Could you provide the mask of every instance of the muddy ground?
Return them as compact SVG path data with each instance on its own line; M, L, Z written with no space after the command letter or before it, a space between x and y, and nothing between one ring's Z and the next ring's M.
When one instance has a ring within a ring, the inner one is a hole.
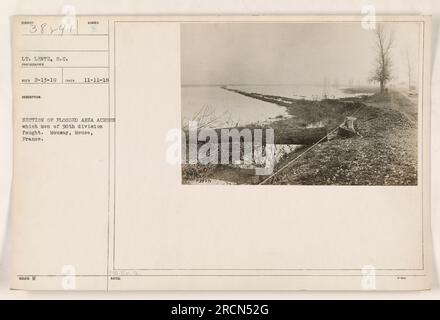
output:
M358 134L348 138L338 138L320 143L313 147L303 146L284 156L275 166L274 173L287 164L290 165L263 183L268 184L315 185L417 185L417 107L415 102L396 90L386 93L352 98L318 101L299 100L280 97L276 103L287 108L290 118L273 121L270 126L279 131L302 127L315 123L326 126L329 131L341 124L347 116L356 116L358 125ZM267 176L256 176L254 169L242 169L225 165L183 165L182 176L183 183L208 183L216 181L223 181L229 184L257 184L268 178Z

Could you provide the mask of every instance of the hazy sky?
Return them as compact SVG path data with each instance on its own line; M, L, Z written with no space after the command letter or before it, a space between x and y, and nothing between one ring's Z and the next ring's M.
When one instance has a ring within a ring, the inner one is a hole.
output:
M347 84L352 80L354 84L361 83L365 85L374 68L375 52L373 31L364 30L359 23L330 23L326 24L282 23L198 23L196 24L181 24L181 48L182 84L322 84L326 78L329 83ZM395 40L392 53L393 57L393 71L394 81L408 81L406 51L408 51L411 59L412 69L416 68L419 33L419 25L415 23L388 23L386 28L394 30Z

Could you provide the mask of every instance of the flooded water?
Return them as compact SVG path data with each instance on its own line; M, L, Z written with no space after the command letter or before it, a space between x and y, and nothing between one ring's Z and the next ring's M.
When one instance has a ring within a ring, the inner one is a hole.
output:
M197 120L200 127L200 122L208 123L210 128L232 127L237 125L241 126L249 124L267 123L285 117L289 117L285 107L279 106L275 104L248 97L241 94L223 89L219 86L182 86L182 125L186 126L189 120ZM349 94L344 92L343 88L332 87L323 91L323 87L317 86L252 86L228 86L228 88L235 89L251 93L257 93L298 99L315 100L320 100L324 98L338 98L355 96L359 94ZM276 145L274 151L274 156L271 160L273 164L277 163L280 159L297 149L299 145ZM231 170L248 169L254 169L257 165L251 161L250 163L232 164L230 166ZM229 184L231 183L217 179L212 179L205 182L207 184ZM312 123L307 127L318 127L324 125L318 121L317 123ZM200 182L189 182L190 184L195 183L200 185Z
M219 86L183 86L181 95L182 109L182 118L183 122L194 119L197 115L204 114L205 122L210 123L208 127L215 128L229 126L265 123L284 117L289 117L285 108L275 104L244 96L240 94L223 89ZM319 100L325 97L330 98L337 98L355 96L360 94L348 94L343 91L344 88L330 87L324 90L322 86L298 85L260 86L262 85L241 85L239 86L228 86L228 88L238 89L243 91L263 94L274 95L298 99Z
M222 127L226 126L226 122L231 122L228 124L239 125L245 125L266 122L272 118L288 116L285 108L274 104L251 98L215 86L203 87L196 86L192 87L182 87L182 120L186 121L191 120L201 111L207 113L209 118L221 118L209 127Z

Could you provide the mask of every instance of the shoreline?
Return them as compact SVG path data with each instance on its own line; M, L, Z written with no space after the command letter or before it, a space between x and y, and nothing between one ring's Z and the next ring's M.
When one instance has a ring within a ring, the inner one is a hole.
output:
M360 136L344 139L336 139L320 143L288 168L270 180L268 184L326 185L417 185L417 123L410 120L405 112L400 110L400 105L405 106L405 110L416 108L411 101L398 92L392 92L382 95L378 94L316 101L250 93L234 89L225 89L253 98L283 106L291 117L273 121L269 124L276 131L280 133L289 129L305 128L309 125L319 123L329 129L339 126L347 116L353 114L357 109L362 108L356 116L358 119ZM258 184L268 176L256 176L247 169L232 168L226 165L212 165L205 169L202 175L205 182L210 179L222 180L233 184ZM275 171L302 153L307 146L297 148L291 152L284 155L275 165ZM185 184L185 175L182 171L182 180ZM197 181L197 174L193 176Z

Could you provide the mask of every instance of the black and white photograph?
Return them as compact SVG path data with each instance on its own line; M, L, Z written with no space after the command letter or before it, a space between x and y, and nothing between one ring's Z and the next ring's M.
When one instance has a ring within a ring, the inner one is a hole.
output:
M274 317L287 314L269 301L312 299L430 299L439 297L439 235L434 194L440 181L436 165L440 151L439 127L438 35L440 12L432 10L427 0L405 6L371 2L328 1L327 7L307 1L285 1L284 7L273 2L232 2L244 10L223 7L225 3L205 1L153 10L145 0L131 12L121 5L105 3L99 12L69 4L56 12L31 6L3 11L9 49L3 81L4 132L9 134L10 148L0 154L9 157L0 227L0 298L15 299L169 299L176 302L157 304L163 318ZM288 306L287 313L297 314L297 310Z
M411 22L386 22L364 25L359 22L329 23L236 23L185 23L181 25L181 105L182 131L185 137L182 141L182 184L195 184L256 185L260 184L283 185L374 185L383 186L418 185L418 127L420 39L420 24Z

